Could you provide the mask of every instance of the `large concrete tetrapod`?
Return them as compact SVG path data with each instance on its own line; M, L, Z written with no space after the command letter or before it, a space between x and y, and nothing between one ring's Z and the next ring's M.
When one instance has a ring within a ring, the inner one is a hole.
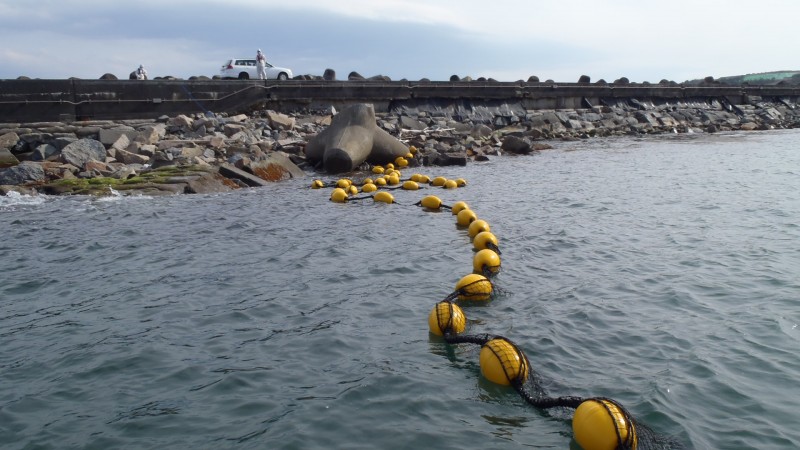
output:
M356 104L345 108L333 118L329 126L310 140L305 149L307 162L315 165L322 161L324 169L330 173L339 173L352 171L367 160L374 164L382 164L392 161L397 157L405 155L408 151L407 147L401 142L376 125L374 109L372 105L364 104Z

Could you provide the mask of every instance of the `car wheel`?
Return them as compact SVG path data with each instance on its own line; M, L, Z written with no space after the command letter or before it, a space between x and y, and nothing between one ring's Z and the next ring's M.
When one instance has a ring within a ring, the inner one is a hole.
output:
M242 80L246 80L249 79L249 75L245 72L243 72L239 74L238 79Z
M286 73L282 72L278 75L278 80L279 80L283 81L288 80L288 76Z

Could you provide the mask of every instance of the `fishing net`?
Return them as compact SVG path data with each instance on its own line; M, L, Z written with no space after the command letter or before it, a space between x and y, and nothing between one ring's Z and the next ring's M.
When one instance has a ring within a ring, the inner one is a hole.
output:
M569 396L553 397L549 396L543 386L541 377L532 367L522 350L505 337L487 334L459 335L452 332L448 328L444 328L444 340L449 344L475 344L485 348L494 341L501 340L508 344L503 347L507 352L492 350L500 364L502 372L508 380L510 384L527 403L539 409L563 408L576 409L576 417L572 420L579 421L577 414L585 403L587 408L604 408L608 417L612 417L616 426L612 426L613 431L610 439L615 439L617 450L674 450L687 448L678 440L658 433L631 415L621 404L612 399L604 397L585 397ZM580 438L576 431L576 441Z

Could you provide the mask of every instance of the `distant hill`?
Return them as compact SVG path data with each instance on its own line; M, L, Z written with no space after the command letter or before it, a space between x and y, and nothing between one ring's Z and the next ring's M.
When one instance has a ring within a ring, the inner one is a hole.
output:
M729 85L740 85L744 84L753 85L776 85L781 84L800 85L800 71L787 71L776 71L742 75L720 77L716 79L712 77L707 77L704 79L687 81L683 84L690 85L716 84Z

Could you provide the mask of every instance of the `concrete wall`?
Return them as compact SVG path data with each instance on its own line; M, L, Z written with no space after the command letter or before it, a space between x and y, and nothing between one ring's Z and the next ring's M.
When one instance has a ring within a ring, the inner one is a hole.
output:
M406 102L429 100L442 102L466 100L473 104L501 100L523 104L528 109L581 109L606 102L627 101L631 99L680 102L700 98L723 99L731 104L747 104L750 97L797 99L800 95L800 87L782 86L720 86L698 87L647 85L601 85L572 83L474 82L363 82L343 81L207 80L203 81L169 80L0 80L0 123L153 118L158 116L210 112L245 112L255 108L266 108L287 112L299 109L324 109L331 105L339 107L352 103L373 103L379 112Z

